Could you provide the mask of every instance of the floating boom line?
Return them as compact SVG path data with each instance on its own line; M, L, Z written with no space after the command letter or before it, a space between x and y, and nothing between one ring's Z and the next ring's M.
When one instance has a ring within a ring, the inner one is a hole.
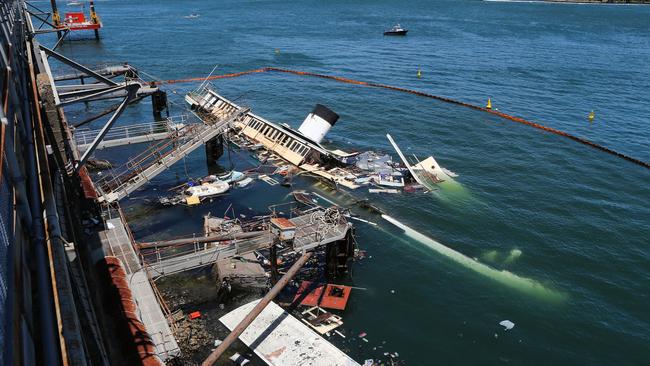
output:
M193 78L170 80L154 82L158 85L165 84L196 82L202 82L213 80L238 77L252 74L256 74L270 72L277 72L302 76L307 76L327 79L350 84L386 89L401 92L408 93L448 103L465 107L484 112L515 122L526 125L561 136L602 151L641 166L650 170L650 163L634 158L588 140L554 128L549 127L514 116L494 110L453 99L420 91L378 83L362 81L331 75L295 70L272 67L265 67L234 73Z

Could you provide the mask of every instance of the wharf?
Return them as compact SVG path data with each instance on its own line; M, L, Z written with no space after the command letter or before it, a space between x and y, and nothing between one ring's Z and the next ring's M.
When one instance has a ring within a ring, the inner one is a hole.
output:
M178 273L188 270L214 264L216 261L244 255L270 246L277 237L269 232L253 238L232 240L227 244L220 244L213 246L205 244L195 244L193 250L189 253L163 258L158 250L152 259L147 261L147 270L152 278ZM348 232L352 225L346 221L338 211L329 209L316 211L289 219L296 227L296 232L293 241L293 250L297 252L309 251L319 246L345 239Z
M152 278L156 278L210 265L214 264L217 261L247 254L263 248L267 248L273 242L273 237L270 233L249 239L235 240L230 244L212 246L205 244L196 244L193 251L189 253L163 258L157 255L155 259L147 261L147 270Z
M149 280L147 271L141 265L125 226L120 217L106 220L106 224L109 229L100 232L100 237L105 254L119 258L126 272L133 298L137 300L137 314L149 333L155 346L156 353L161 360L166 361L180 355L180 349L164 314L155 295L154 290Z

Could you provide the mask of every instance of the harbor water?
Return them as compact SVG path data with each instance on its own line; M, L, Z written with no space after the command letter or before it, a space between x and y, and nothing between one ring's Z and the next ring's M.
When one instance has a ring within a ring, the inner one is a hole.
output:
M389 132L407 155L434 156L442 166L458 174L456 189L387 195L363 193L399 224L354 207L354 211L377 226L356 222L358 243L369 256L356 264L348 283L363 289L354 290L344 317L346 338L333 341L359 362L397 352L399 362L409 365L549 365L642 365L650 359L650 170L573 141L485 113L414 95L289 74L266 73L213 81L213 86L222 94L268 119L297 127L317 102L342 116L327 137L327 146L348 150L376 150L393 153L385 134ZM164 80L206 76L215 65L217 75L270 66L329 74L409 88L484 106L490 97L493 108L577 135L643 161L650 161L650 104L646 103L650 82L650 7L449 0L431 1L156 1L98 0L95 4L104 24L101 41L77 40L60 46L63 53L89 65L128 61L151 77ZM203 213L221 215L231 203L238 214L252 215L264 212L269 204L288 199L289 189L258 182L197 208L151 209L144 201L176 185L208 173L204 153L201 148L124 202L137 240L147 241L201 231ZM144 122L152 120L149 100L128 108L119 124ZM199 84L166 85L174 115L184 112L183 95ZM305 179L299 184L342 205L351 205L351 199ZM253 165L246 152L234 152L218 161L223 167ZM99 151L98 157L120 160L133 151L131 147ZM410 30L407 37L384 37L383 31L398 22ZM516 326L507 332L498 323L510 319ZM72 123L89 110L67 115ZM587 118L592 109L596 115L592 123ZM367 343L357 336L366 332Z

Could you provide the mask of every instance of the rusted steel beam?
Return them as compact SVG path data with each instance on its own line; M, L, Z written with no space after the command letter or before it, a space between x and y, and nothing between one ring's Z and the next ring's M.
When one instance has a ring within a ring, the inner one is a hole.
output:
M151 249L169 247L186 245L191 244L209 243L252 238L258 237L269 233L266 231L253 231L251 232L234 233L216 236L200 237L191 237L174 239L162 241L138 243L136 244L139 249Z
M232 331L218 347L206 358L202 364L202 366L210 366L216 363L216 362L223 353L243 332L291 280L308 260L312 254L311 252L305 252L292 266L287 272L259 302L251 311Z

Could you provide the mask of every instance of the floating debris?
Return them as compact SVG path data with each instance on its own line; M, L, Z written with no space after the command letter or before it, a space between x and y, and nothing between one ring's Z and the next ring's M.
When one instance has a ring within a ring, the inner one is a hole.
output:
M515 325L512 321L508 320L504 320L498 323L504 327L506 331L509 330L511 330Z
M237 364L241 366L243 366L250 362L250 360L249 360L240 354L239 353L235 353L234 355L229 358L232 361Z

